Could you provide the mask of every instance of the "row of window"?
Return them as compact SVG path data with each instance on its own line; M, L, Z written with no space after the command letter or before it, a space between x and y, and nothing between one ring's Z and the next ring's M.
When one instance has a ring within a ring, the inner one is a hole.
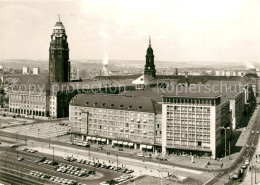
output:
M93 108L84 108L75 106L71 106L72 113L73 111L74 113L75 115L79 114L81 112L89 112L90 114L93 113L105 113L115 115L121 115L130 116L139 117L152 118L154 117L154 113L137 112L133 111L126 111L113 109ZM80 111L76 111L77 110L81 110ZM74 111L72 110L76 110Z
M11 94L10 93L9 98L11 101L14 100L25 100L22 102L26 101L30 101L35 102L33 101L38 102L42 102L46 101L46 97L44 96L37 96L25 95L15 94Z
M194 139L199 140L203 140L210 141L210 136L208 135L203 135L195 134L197 135L193 134L183 134L173 133L175 134L171 133L167 133L167 137L168 139L170 138L179 139L183 139L196 140Z
M167 119L167 125L185 125L200 126L209 127L210 125L210 121L199 121L195 120L197 121L193 120L181 120L173 119L175 120L171 119Z
M167 110L170 111L180 112L180 111L183 112L195 112L195 111L200 113L204 112L202 113L210 113L210 108L208 107L198 107L182 106L173 106L167 105Z
M23 109L33 108L34 109L45 109L45 107L41 107L40 105L35 105L37 106L33 105L27 105L21 104L23 105L17 104L9 104L10 107L15 107Z
M189 98L165 98L167 97L163 98L163 102L165 103L178 104L192 104L205 105L209 105L214 106L219 105L221 100L219 99L221 98L213 99L199 99L199 98L197 99L193 98L195 99Z
M106 128L102 128L102 126L101 126L97 128L95 127L96 128L92 127L89 127L89 133L92 129L93 130L99 129L103 131L106 130L119 133L122 132L128 133L131 134L144 135L153 136L154 134L154 132L152 131L140 130L123 128L109 127L108 129Z

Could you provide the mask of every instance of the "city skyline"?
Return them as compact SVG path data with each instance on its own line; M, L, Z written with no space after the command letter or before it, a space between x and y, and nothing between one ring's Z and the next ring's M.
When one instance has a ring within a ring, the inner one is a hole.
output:
M29 1L1 1L2 16L1 17L1 51L0 55L2 59L22 58L27 59L48 59L48 48L51 31L50 27L53 27L58 19L57 15L61 14L61 20L65 26L70 48L70 60L85 59L102 59L106 51L110 59L137 60L143 60L148 43L149 34L152 39L152 45L155 55L155 61L202 61L239 62L243 63L248 62L258 63L260 57L259 52L260 26L259 1L239 1L196 1L196 3L189 1L164 1L159 3L159 1L144 1L141 4L136 1L127 2L117 1L77 1L72 3L71 1L37 1L33 2Z

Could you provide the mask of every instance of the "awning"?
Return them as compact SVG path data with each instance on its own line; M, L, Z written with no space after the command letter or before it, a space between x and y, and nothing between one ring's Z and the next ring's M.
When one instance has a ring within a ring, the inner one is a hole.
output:
M87 136L86 139L89 140L91 139L91 136Z
M147 145L146 148L148 149L152 149L153 147L154 146Z
M128 146L134 146L134 143L128 143Z
M100 140L103 142L105 142L107 140L103 138L103 139Z
M118 141L117 144L123 144L123 141Z
M97 138L96 141L101 141L101 138Z
M123 142L123 145L128 145L128 142Z
M91 140L95 141L96 139L96 137L91 137Z

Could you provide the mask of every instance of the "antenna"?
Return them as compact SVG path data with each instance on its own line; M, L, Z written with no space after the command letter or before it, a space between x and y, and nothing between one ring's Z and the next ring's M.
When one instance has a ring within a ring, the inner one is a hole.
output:
M60 14L56 15L58 16L58 19L60 23Z
M151 36L149 34L149 46L151 46Z

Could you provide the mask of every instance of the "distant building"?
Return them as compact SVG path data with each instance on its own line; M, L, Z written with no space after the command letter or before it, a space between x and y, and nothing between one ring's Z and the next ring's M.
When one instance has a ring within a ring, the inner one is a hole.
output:
M39 75L40 73L40 69L38 68L33 68L33 74L35 75Z
M153 87L157 85L155 78L152 77L152 76L145 74L132 81L132 84L135 85L136 90L137 89L143 89L149 87Z
M30 74L29 67L23 67L22 70L22 74Z

